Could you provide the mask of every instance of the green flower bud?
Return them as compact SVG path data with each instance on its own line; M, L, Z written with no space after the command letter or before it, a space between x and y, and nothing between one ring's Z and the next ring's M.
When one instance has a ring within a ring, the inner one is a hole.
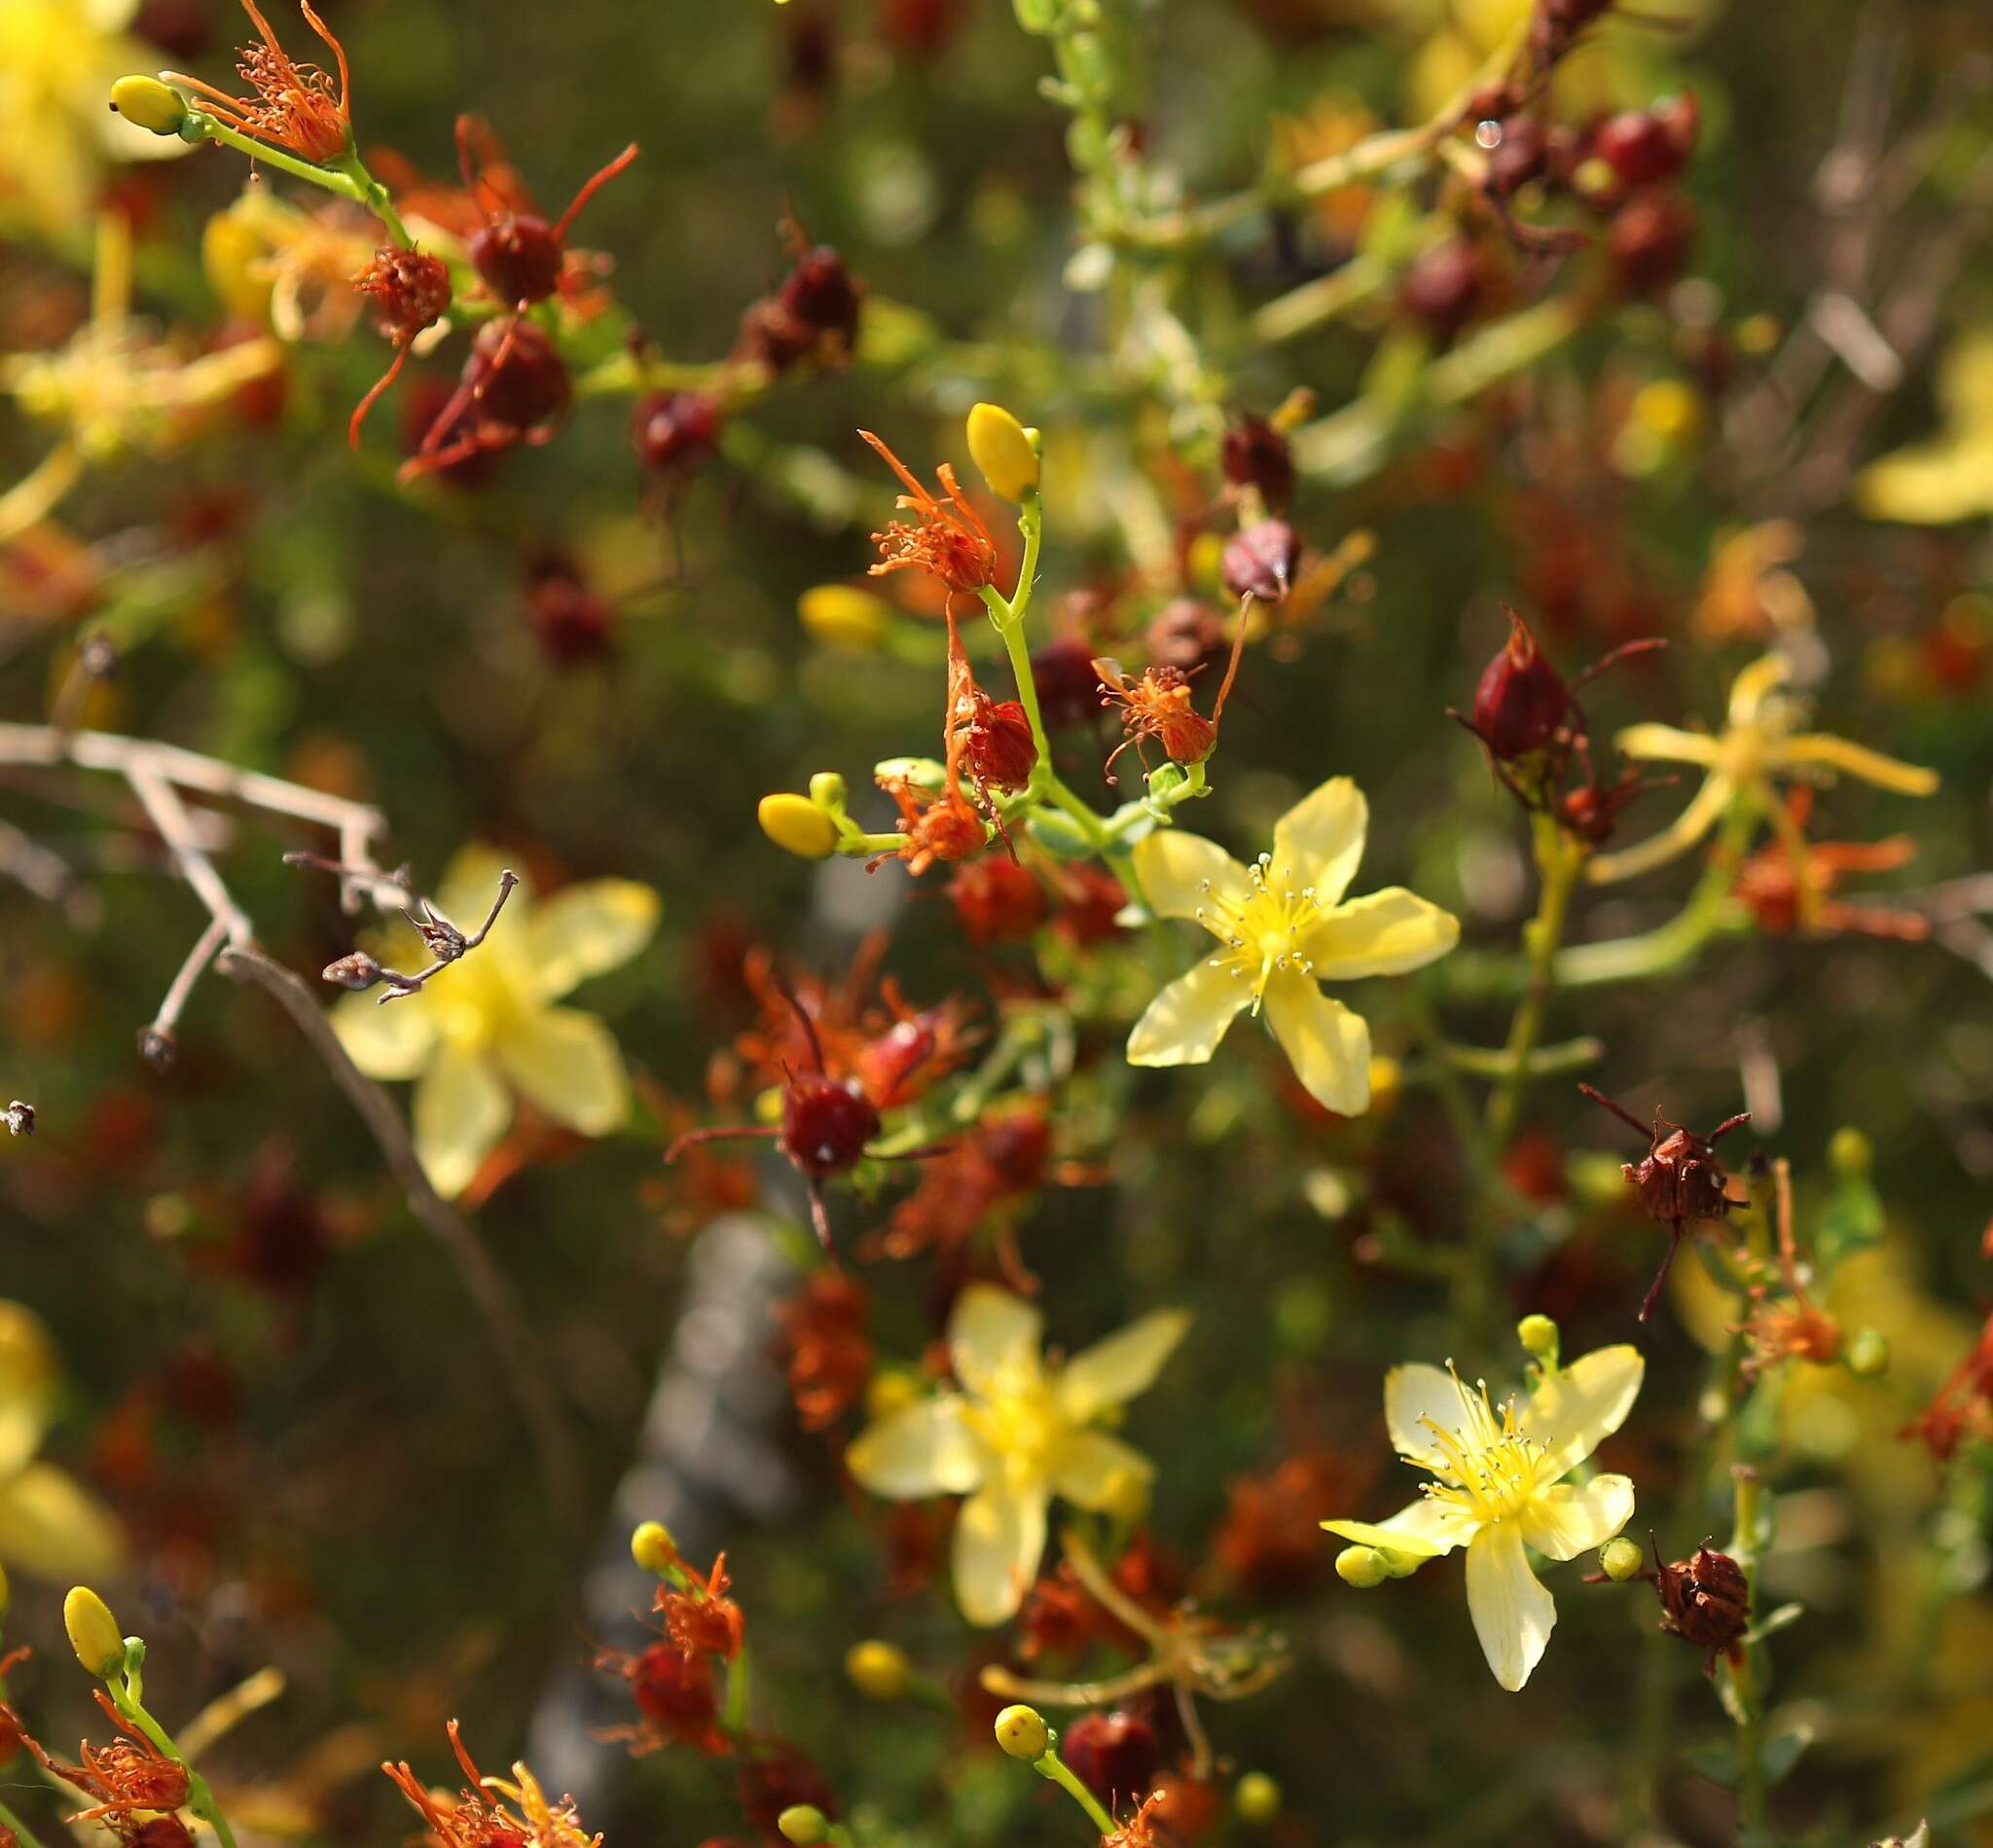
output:
M112 1612L98 1593L87 1587L79 1586L70 1590L63 1604L63 1616L68 1638L81 1664L91 1674L106 1680L120 1669L126 1657L126 1641Z
M1844 1355L1845 1362L1850 1372L1858 1377L1867 1379L1879 1378L1887 1372L1891 1359L1888 1339L1879 1329L1866 1327L1856 1332L1847 1345Z
M810 801L821 810L834 815L844 815L848 798L848 788L844 776L835 772L818 772L812 777L809 786Z
M1051 1734L1041 1715L1031 1706L1018 1704L1006 1707L997 1716L995 1724L995 1736L1001 1750L1013 1757L1032 1760L1041 1757L1050 1747Z
M1540 1314L1531 1314L1520 1321L1516 1327L1516 1335L1523 1348L1535 1358L1554 1367L1560 1351L1560 1331L1556 1323L1549 1317Z
M1280 1813L1284 1795L1278 1783L1266 1773L1255 1771L1242 1775L1235 1788L1234 1802L1236 1811L1241 1820L1250 1825L1259 1826L1273 1822Z
M1836 1177L1845 1179L1866 1178L1870 1171L1872 1164L1872 1145L1863 1132L1852 1126L1843 1126L1830 1137L1828 1151L1829 1163Z
M1378 1549L1360 1545L1352 1545L1344 1548L1337 1556L1335 1566L1338 1576L1351 1586L1361 1589L1373 1588L1392 1576L1384 1556Z
M1620 1536L1609 1541L1599 1550L1600 1563L1608 1577L1615 1582L1627 1582L1639 1576L1644 1566L1644 1556L1637 1542Z
M823 1811L813 1805L797 1803L780 1812L777 1822L779 1832L789 1842L804 1848L822 1842L826 1837L828 1823Z
M163 137L178 134L189 114L188 106L179 92L163 82L150 76L132 75L118 79L111 87L110 108L139 127Z

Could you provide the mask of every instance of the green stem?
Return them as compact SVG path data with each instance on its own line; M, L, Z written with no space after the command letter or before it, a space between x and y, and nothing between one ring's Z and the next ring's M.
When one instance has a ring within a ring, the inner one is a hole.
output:
M1078 1802L1104 1836L1111 1836L1117 1831L1113 1820L1086 1787L1059 1757L1055 1744L1051 1744L1040 1757L1033 1761L1033 1767L1040 1775L1062 1787Z
M210 1827L222 1848L236 1848L235 1836L206 1780L192 1764L165 1730L142 1705L142 1645L129 1642L126 1668L105 1683L116 1710L164 1756L182 1768L188 1779L187 1808Z
M1725 1668L1734 1696L1738 1730L1737 1753L1742 1842L1757 1844L1771 1843L1768 1780L1764 1761L1765 1717L1763 1645L1747 1637L1738 1644L1739 1656ZM1730 1549L1749 1585L1749 1610L1756 1614L1757 1600L1757 1541L1764 1518L1763 1490L1756 1471L1740 1465L1735 1471L1736 1487L1735 1524Z
M1511 1137L1529 1076L1529 1058L1540 1038L1550 999L1556 988L1556 959L1568 923L1571 900L1585 861L1587 850L1544 815L1534 817L1536 855L1541 880L1537 915L1525 928L1524 937L1529 972L1524 995L1514 1013L1504 1052L1505 1074L1490 1098L1485 1119L1490 1157L1498 1159Z
M0 1829L9 1832L21 1844L21 1848L43 1848L34 1832L7 1803L0 1801Z
M750 1683L750 1663L748 1647L743 1641L728 1670L725 1705L720 1723L728 1732L739 1733L745 1728Z
M187 125L198 136L229 146L256 162L338 195L365 207L379 217L396 242L406 247L412 242L383 186L374 179L355 152L349 150L333 168L320 166L237 131L199 110L191 110Z

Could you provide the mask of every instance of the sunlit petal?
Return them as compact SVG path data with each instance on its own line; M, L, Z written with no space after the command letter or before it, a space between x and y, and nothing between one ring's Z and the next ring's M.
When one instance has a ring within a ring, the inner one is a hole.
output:
M512 1116L512 1100L490 1068L482 1057L450 1046L440 1050L416 1089L413 1111L414 1146L434 1188L448 1199L467 1186L483 1160L503 1134Z
M1129 1064L1144 1067L1170 1067L1204 1063L1212 1057L1237 1014L1250 1002L1250 988L1227 966L1202 960L1185 974L1165 986L1154 997L1131 1033L1125 1053Z
M1617 734L1615 743L1622 755L1635 759L1687 763L1707 767L1716 763L1719 753L1719 743L1711 734L1687 731L1658 722L1643 722L1626 727Z
M1181 1340L1193 1318L1185 1311L1165 1310L1148 1313L1130 1325L1081 1351L1068 1362L1058 1380L1059 1398L1068 1417L1084 1424L1109 1406L1123 1403L1147 1390Z
M364 1074L380 1080L398 1080L416 1077L425 1069L435 1050L438 1033L430 997L422 993L381 1004L378 993L362 993L345 996L331 1009L330 1022L343 1047Z
M960 1294L947 1325L950 1361L959 1380L973 1394L985 1396L999 1377L1037 1367L1043 1319L1036 1307L1009 1291L988 1284L971 1284Z
M0 1560L31 1576L62 1583L107 1578L123 1571L127 1553L126 1536L115 1515L70 1474L48 1463L34 1462L0 1485Z
M570 886L532 907L525 936L538 994L545 999L560 998L585 980L623 965L642 951L655 932L661 910L660 897L651 888L631 880L600 879Z
M1714 772L1706 778L1694 797L1667 828L1627 850L1594 856L1586 865L1586 877L1593 884L1610 884L1650 871L1691 851L1717 823L1732 801L1733 787L1727 776Z
M1421 1361L1392 1367L1385 1379L1385 1415L1387 1430L1395 1449L1405 1458L1438 1473L1449 1469L1446 1458L1428 1424L1449 1432L1459 1432L1467 1422L1460 1382L1450 1372Z
M1536 1472L1540 1482L1550 1483L1592 1453L1602 1439L1617 1430L1632 1407L1644 1380L1645 1359L1631 1344L1620 1344L1587 1353L1543 1382L1518 1409L1518 1427L1529 1440L1545 1447Z
M1456 1504L1431 1498L1421 1498L1379 1524L1338 1520L1322 1523L1325 1530L1359 1544L1373 1546L1420 1559L1442 1556L1469 1542L1480 1524L1475 1517Z
M1339 905L1312 927L1302 941L1300 952L1311 963L1314 978L1336 981L1404 973L1422 967L1455 948L1461 928L1455 916L1402 888L1390 888Z
M609 1030L597 1017L572 1008L548 1008L524 1012L494 1040L493 1051L515 1088L557 1121L589 1136L601 1136L618 1127L629 1113L629 1086L621 1054Z
M1288 1058L1301 1084L1323 1107L1345 1115L1361 1114L1370 1105L1370 1036L1366 1022L1342 1003L1323 994L1312 978L1290 973L1277 976L1268 984L1265 1000L1267 1022Z
M1621 1474L1603 1474L1582 1485L1561 1483L1536 1493L1520 1514L1523 1539L1532 1547L1551 1560L1566 1561L1596 1547L1619 1533L1631 1517L1636 1504L1632 1480Z
M901 1409L866 1430L848 1448L845 1461L854 1479L871 1492L894 1500L918 1499L944 1494L966 1494L975 1488L982 1477L978 1455L963 1418L961 1398L950 1393Z
M1940 784L1937 771L1905 763L1841 738L1826 734L1805 734L1785 739L1772 746L1768 754L1773 766L1823 765L1896 793L1919 797L1934 794Z
M1247 870L1216 845L1201 837L1176 829L1161 829L1143 838L1134 849L1134 865L1143 898L1158 917L1195 921L1200 910L1211 911L1213 897L1238 905L1250 898L1251 888Z
M1047 1528L1048 1492L1035 1486L1017 1491L992 1486L973 1495L960 1509L954 1540L954 1580L960 1609L968 1623L986 1627L1002 1623L1016 1612L1035 1576L1043 1552Z
M1767 695L1791 678L1792 662L1783 654L1771 653L1749 665L1737 674L1730 691L1727 709L1728 724L1734 730L1756 725Z
M1126 1506L1132 1495L1150 1480L1155 1470L1149 1460L1124 1442L1101 1431L1087 1430L1074 1432L1062 1448L1052 1478L1052 1487L1059 1496L1082 1508L1104 1510Z
M1272 877L1277 886L1313 887L1321 903L1333 904L1346 892L1360 860L1367 831L1367 802L1354 780L1345 777L1326 780L1285 814L1275 827Z
M1502 1520L1479 1530L1467 1548L1467 1582L1469 1611L1489 1667L1504 1690L1519 1691L1540 1659L1556 1619L1555 1603L1529 1567L1518 1523Z

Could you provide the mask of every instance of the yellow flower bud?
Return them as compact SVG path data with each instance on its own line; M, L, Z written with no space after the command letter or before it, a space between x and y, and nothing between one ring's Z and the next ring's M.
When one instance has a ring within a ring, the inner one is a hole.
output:
M1402 1069L1398 1061L1385 1055L1373 1056L1369 1063L1371 1093L1370 1114L1380 1117L1395 1108L1402 1090Z
M867 1386L865 1403L868 1420L875 1424L881 1423L916 1402L923 1395L920 1384L906 1372L884 1370L876 1374Z
M1554 1366L1560 1349L1560 1332L1557 1324L1551 1318L1539 1314L1533 1314L1521 1319L1516 1327L1516 1335L1523 1348L1534 1357Z
M1026 429L1009 411L986 401L972 407L965 425L969 453L994 493L1013 503L1020 503L1038 488L1040 464L1033 433Z
M760 826L771 841L788 852L809 860L825 860L834 850L838 836L835 822L804 795L780 792L762 797L757 812Z
M91 1674L107 1680L124 1662L126 1651L125 1639L109 1608L95 1591L80 1585L69 1590L63 1605L63 1616L68 1638L82 1666Z
M1278 1783L1268 1774L1256 1771L1248 1773L1240 1778L1234 1792L1234 1804L1240 1819L1250 1825L1260 1826L1274 1821L1280 1813L1283 1801L1283 1794Z
M110 108L139 127L162 136L176 135L188 118L189 112L185 99L171 87L156 78L142 75L130 75L118 80L111 86Z
M1001 1750L1011 1757L1024 1759L1037 1759L1050 1748L1051 1734L1041 1715L1031 1706L1018 1704L1006 1707L998 1715L995 1723L995 1736Z
M905 1692L912 1678L912 1666L905 1652L890 1643L875 1639L857 1643L848 1652L845 1659L846 1672L852 1685L869 1698L884 1702L897 1701Z
M1626 1582L1636 1577L1643 1569L1645 1559L1637 1542L1620 1536L1609 1541L1600 1550L1599 1557L1601 1566L1608 1577L1616 1582Z
M1335 1566L1338 1576L1353 1587L1362 1589L1374 1588L1390 1576L1383 1554L1375 1548L1359 1545L1346 1546L1337 1556Z
M787 1808L779 1814L777 1825L779 1833L789 1842L807 1848L825 1839L828 1824L824 1813L815 1805L797 1804Z
M659 1575L677 1562L679 1555L672 1536L665 1525L654 1520L647 1520L637 1526L632 1535L631 1549L633 1560L642 1570Z
M1828 1155L1830 1165L1836 1177L1845 1179L1866 1178L1872 1165L1873 1152L1871 1142L1862 1131L1852 1126L1844 1126L1833 1133L1829 1144Z
M876 650L894 612L885 599L865 590L844 584L832 583L815 586L803 593L798 602L799 619L812 637L829 647L857 652Z

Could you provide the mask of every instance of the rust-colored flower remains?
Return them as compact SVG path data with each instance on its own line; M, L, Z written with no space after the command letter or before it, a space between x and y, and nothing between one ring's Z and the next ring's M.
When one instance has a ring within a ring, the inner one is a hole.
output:
M974 595L994 582L996 562L995 544L988 527L962 492L951 464L942 463L936 471L945 500L928 491L877 434L862 429L857 433L883 457L906 489L896 505L915 514L914 521L895 520L871 537L883 556L870 569L875 576L902 569L923 569L934 574L953 592Z
M49 1773L75 1787L91 1800L91 1806L70 1818L72 1823L102 1821L126 1842L132 1842L157 1811L169 1819L188 1799L190 1779L186 1767L168 1757L118 1712L103 1689L97 1689L95 1700L123 1736L99 1748L83 1741L79 1749L80 1764L66 1765L55 1759L7 1713L0 1722L18 1732L22 1743ZM147 1837L147 1848L169 1848L157 1831ZM177 1825L179 1838L188 1839L184 1825Z
M237 72L255 93L249 98L233 98L203 81L177 73L164 73L166 81L197 92L202 108L229 128L289 151L315 164L330 164L348 155L352 148L349 77L344 49L308 0L299 0L304 19L332 52L339 72L337 85L319 66L298 64L285 53L255 0L241 1L262 41L242 49Z
M388 369L362 398L352 414L348 428L349 446L357 450L364 421L375 404L392 387L402 370L416 337L438 320L451 307L453 291L449 268L440 258L413 249L390 244L380 247L366 271L354 278L353 288L373 306L379 329L395 349Z
M702 1576L681 1559L677 1562L686 1583L680 1588L661 1584L655 1603L670 1639L686 1655L712 1654L731 1664L739 1654L743 1638L744 1618L740 1607L728 1594L731 1583L725 1570L725 1552L719 1553L707 1575Z
M437 1797L417 1779L406 1761L381 1766L420 1816L439 1848L599 1848L602 1836L586 1831L569 1797L552 1804L525 1764L515 1762L511 1781L482 1775L461 1740L458 1722L453 1719L447 1728L452 1747L468 1783L453 1802Z

